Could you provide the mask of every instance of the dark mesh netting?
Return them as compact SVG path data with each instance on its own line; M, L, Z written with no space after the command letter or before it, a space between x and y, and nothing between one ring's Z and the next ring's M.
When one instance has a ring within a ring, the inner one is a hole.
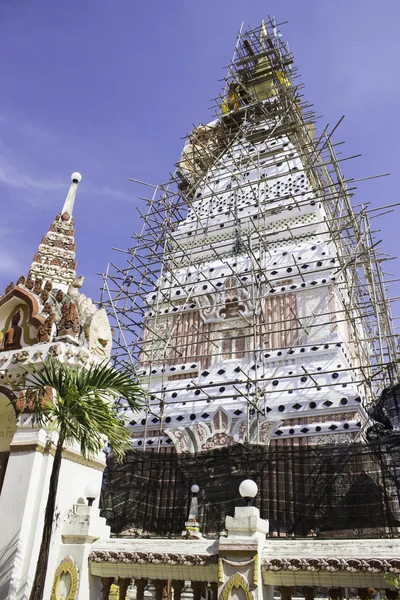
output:
M195 483L200 486L199 501L200 512L199 519L203 533L210 535L223 531L226 514L233 515L234 507L244 503L238 493L238 487L243 478L253 478L260 488L255 503L260 509L262 518L269 519L271 535L307 536L314 532L320 535L345 535L350 532L368 535L391 531L395 533L400 525L399 494L400 436L395 435L384 440L377 440L367 444L344 444L309 446L273 446L266 448L255 446L238 445L195 455L160 454L131 452L122 464L117 464L112 457L108 461L101 500L102 512L115 534L130 529L140 534L149 533L163 536L180 534L184 528L190 502L190 486Z

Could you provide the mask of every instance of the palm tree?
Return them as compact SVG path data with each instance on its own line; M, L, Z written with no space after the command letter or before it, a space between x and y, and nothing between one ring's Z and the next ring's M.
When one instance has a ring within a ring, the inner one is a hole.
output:
M73 367L50 360L39 368L31 363L27 370L27 382L35 423L41 427L54 427L58 434L49 486L41 545L30 600L42 600L44 591L61 463L63 446L67 442L77 442L84 457L96 455L104 448L106 436L115 457L121 460L130 446L130 438L124 422L115 409L115 400L122 398L132 410L138 410L143 393L128 371L117 371L107 363L96 364L87 369ZM53 394L48 394L51 387Z

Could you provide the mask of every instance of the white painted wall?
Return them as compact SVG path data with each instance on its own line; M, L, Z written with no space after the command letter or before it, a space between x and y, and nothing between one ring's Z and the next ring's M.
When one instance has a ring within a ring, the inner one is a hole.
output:
M17 451L18 445L22 448L28 445L46 445L46 431L30 427L18 427L12 443L12 449L0 497L0 600L26 600L29 596L29 591L35 572L41 540L44 515L53 457L34 450ZM56 511L46 587L45 598L49 598L55 570L59 563L59 550L61 543L61 527L69 511L79 498L84 498L85 485L93 485L100 491L103 471L63 459L60 474Z

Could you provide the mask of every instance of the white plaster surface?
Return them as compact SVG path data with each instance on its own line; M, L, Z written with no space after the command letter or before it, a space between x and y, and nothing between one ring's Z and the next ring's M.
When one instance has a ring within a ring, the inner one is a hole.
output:
M6 549L0 560L0 599L21 600L28 598L30 585L33 579L42 535L43 521L53 457L33 450L11 452L0 498L0 548ZM85 486L89 484L94 486L100 491L102 476L102 471L63 459L60 474L53 536L51 545L48 574L45 596L49 597L54 573L58 563L59 548L61 543L61 527L72 505L84 496ZM31 444L46 444L46 431L27 427L18 429L12 444L16 449Z

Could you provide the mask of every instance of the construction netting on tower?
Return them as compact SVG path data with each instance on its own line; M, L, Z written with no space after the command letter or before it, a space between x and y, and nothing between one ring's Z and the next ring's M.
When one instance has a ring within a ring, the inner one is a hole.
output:
M115 533L131 536L151 535L155 536L180 535L188 515L191 485L196 484L200 487L199 500L199 520L202 532L207 535L217 535L224 529L226 516L233 514L235 506L240 505L238 487L243 479L250 478L258 483L259 492L255 502L260 509L261 517L270 520L270 536L337 536L398 534L400 525L399 499L400 487L399 471L400 439L398 433L384 441L380 440L369 444L322 444L318 446L298 446L269 449L244 445L210 451L207 455L166 455L144 452L132 452L121 466L111 459L108 464L102 497L102 513Z
M315 447L321 436L348 436L349 442L362 441L365 430L372 424L368 412L384 389L398 381L397 339L394 332L382 264L388 259L370 227L369 213L377 214L377 207L351 204L357 183L341 174L340 163L348 158L339 156L330 130L316 131L316 119L311 106L305 102L292 56L273 18L259 27L240 31L221 95L215 99L215 121L197 126L188 136L173 176L167 184L154 186L146 204L141 232L133 236L133 247L118 252L122 262L111 262L104 276L102 302L114 326L114 363L134 370L147 391L146 406L138 416L125 412L132 434L132 447L165 453L201 453L238 444L269 445L273 452L295 445Z

